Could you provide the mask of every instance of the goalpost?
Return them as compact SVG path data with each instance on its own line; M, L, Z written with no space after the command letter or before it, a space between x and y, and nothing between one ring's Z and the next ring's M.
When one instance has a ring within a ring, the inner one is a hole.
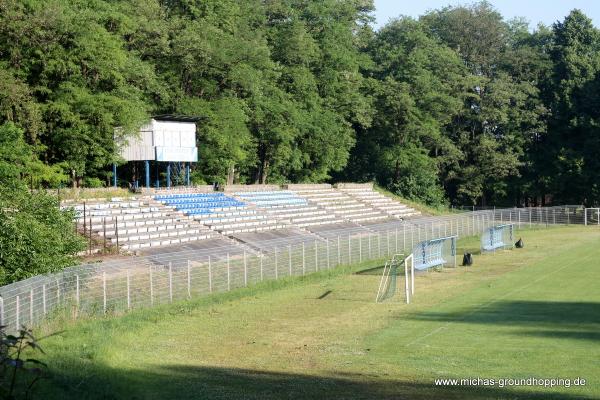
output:
M451 236L442 238L423 241L417 244L413 249L412 253L406 257L401 254L395 255L390 262L386 262L376 298L376 302L380 302L393 296L397 290L396 281L397 270L400 265L404 266L405 286L405 293L406 303L410 305L410 298L415 294L415 281L414 283L415 270L423 271L446 265L452 265L456 268L456 246L457 236Z
M385 263L376 298L376 302L378 303L383 301L394 296L397 289L397 273L398 267L403 261L404 254L395 254L390 261L388 261Z
M497 249L512 248L514 239L514 224L504 224L502 225L497 225L486 229L481 236L481 248L482 252L494 251Z

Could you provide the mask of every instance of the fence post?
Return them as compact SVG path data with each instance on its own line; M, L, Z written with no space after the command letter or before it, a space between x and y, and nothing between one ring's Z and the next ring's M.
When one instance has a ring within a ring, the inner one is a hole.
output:
M348 238L348 263L350 266L351 262L351 237L349 233Z
M89 248L88 246L89 254L93 253L92 252L92 218L90 215L89 226Z
M326 248L327 264L327 268L329 271L330 267L330 251L329 240L327 237L326 242Z
M260 268L260 281L263 281L263 255L261 252L259 256Z
M34 312L33 307L33 288L30 288L30 300L29 304L30 306L29 308L30 324L33 325L33 316Z
M18 331L20 328L20 323L19 319L20 315L20 298L18 294L16 297L16 315L15 322L16 330Z
M340 237L338 234L337 239L337 253L338 265L341 265L341 252L340 241ZM600 222L600 217L599 220Z
M187 260L187 285L188 299L191 299L191 264L190 260Z
M386 233L386 254L389 258L390 252L390 251L389 230L387 230Z
M46 305L46 286L44 283L42 286L42 294L43 312L44 316L47 312Z
M381 235L380 231L377 235L378 239L378 258L381 258Z
M246 251L245 249L243 253L244 271L244 286L247 287L247 280L248 276L247 269L247 258Z
M103 253L106 253L107 246L106 245L106 217L104 217L103 220Z
M231 254L227 253L227 289L229 292L231 288L230 275L230 255Z
M154 304L153 295L153 278L152 267L149 267L150 286L150 302L152 306Z
M305 275L305 242L302 242L302 275Z
M128 268L126 274L127 283L127 309L129 310L131 307L130 287L130 272Z
M317 271L319 270L318 261L318 247L317 240L314 241L315 253L315 271Z
M368 251L369 253L368 258L370 259L372 258L371 245L371 238L372 234L370 232L368 235Z
M106 281L106 273L107 272L103 271L103 308L104 314L106 314L107 308L107 300Z
M291 245L288 245L288 264L289 276L292 276L292 260Z
M359 235L359 263L362 262L362 235L363 234Z
M274 252L275 260L275 278L277 281L278 277L278 260L277 247L275 247L275 254Z
M78 310L80 307L80 283L79 276L77 273L76 278L76 306Z
M395 253L398 253L398 228L395 228Z
M172 304L173 299L172 280L172 262L169 262L168 267L169 286L169 299Z
M531 229L532 225L532 212L531 208L528 209L529 217L529 226Z
M209 277L208 275L209 285L209 293L212 293L212 270L211 261L211 257L209 254L208 259L208 269Z

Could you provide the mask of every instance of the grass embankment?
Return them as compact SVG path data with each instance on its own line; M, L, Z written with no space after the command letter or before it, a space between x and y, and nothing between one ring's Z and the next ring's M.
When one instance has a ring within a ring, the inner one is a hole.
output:
M153 309L133 312L123 317L85 321L64 325L64 331L42 340L52 377L41 386L37 396L46 399L165 399L237 398L244 399L323 399L396 398L419 399L448 398L502 398L567 399L600 397L600 297L599 282L600 229L570 227L520 232L527 246L523 249L476 256L474 266L418 275L414 303L406 306L400 294L382 304L373 303L380 276L370 265L346 268ZM516 387L435 387L434 378L525 378L587 378L587 386L566 388ZM478 248L476 238L460 240L461 250Z
M379 192L384 195L391 198L416 210L421 212L424 215L438 216L443 215L454 213L459 211L450 208L446 206L441 206L437 207L429 206L419 202L407 199L401 196L397 195L378 185L374 185L373 187L375 191Z

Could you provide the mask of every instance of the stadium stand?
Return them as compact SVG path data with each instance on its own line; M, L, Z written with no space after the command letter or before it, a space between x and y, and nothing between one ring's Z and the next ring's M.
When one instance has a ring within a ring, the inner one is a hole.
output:
M166 206L180 211L213 230L226 235L232 235L238 233L259 231L285 228L286 225L249 206L244 202L236 199L221 192L214 192L210 193L192 193L170 194L156 196L153 198Z
M78 204L73 207L77 213L76 217L78 224L84 226L84 214L85 216L85 226L101 238L105 237L114 245L118 244L122 248L126 250L133 250L150 247L177 244L193 241L207 239L214 235L210 230L186 216L181 212L163 206L151 200L124 200L116 198L111 201Z
M397 202L390 198L381 194L373 189L372 183L358 184L344 183L346 184L337 184L336 186L340 191L365 204L376 210L383 212L393 217L401 219L419 215L419 212L401 203Z
M271 217L289 224L302 228L309 226L317 225L338 223L343 221L331 213L314 205L309 204L307 200L288 190L270 191L236 192L235 196L240 199L266 211Z
M389 215L370 206L344 193L333 188L328 184L321 184L319 185L288 185L287 189L299 196L308 200L309 204L313 204L333 214L337 217L346 220L357 223L371 221L381 220L389 218Z

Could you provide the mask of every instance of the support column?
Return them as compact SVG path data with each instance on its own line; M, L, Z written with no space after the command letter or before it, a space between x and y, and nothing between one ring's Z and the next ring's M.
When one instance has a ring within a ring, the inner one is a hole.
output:
M188 162L186 165L186 186L190 186L190 166Z
M150 164L148 160L146 160L145 163L145 185L148 190L150 187Z
M117 187L117 167L116 163L113 163L113 187Z
M167 188L170 188L171 186L171 165L170 161L167 165L167 171L166 184Z

